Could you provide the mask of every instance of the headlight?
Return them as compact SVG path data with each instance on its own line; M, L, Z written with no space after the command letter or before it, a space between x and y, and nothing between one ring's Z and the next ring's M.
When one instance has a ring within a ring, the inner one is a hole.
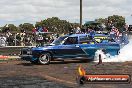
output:
M32 54L32 50L28 48L29 49L25 48L27 49L22 49L21 51L21 55L28 55Z
M28 56L30 54L32 54L32 50L30 49L28 49L27 52Z
M27 51L27 54L31 54L31 51Z

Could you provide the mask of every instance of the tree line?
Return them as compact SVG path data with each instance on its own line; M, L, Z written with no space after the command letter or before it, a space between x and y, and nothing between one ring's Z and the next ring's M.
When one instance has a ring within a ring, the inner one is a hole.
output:
M79 23L72 23L68 21L59 19L58 17L51 17L53 18L49 18L39 21L41 22L36 22L36 24L34 25L30 23L24 23L19 25L18 27L13 24L8 24L9 30L12 31L21 32L21 30L29 31L31 32L33 28L41 27L42 26L47 28L50 32L61 33L66 33L68 32L71 25L74 27L80 26L79 25ZM101 18L95 19L95 22L97 22L104 25L106 28L107 31L109 28L110 25L111 27L111 24L119 29L125 24L125 17L117 15L112 15L114 16L109 16L106 18ZM5 26L1 27L1 32L6 32L6 30L5 30L7 26L6 24ZM83 28L86 28L86 26L84 23Z

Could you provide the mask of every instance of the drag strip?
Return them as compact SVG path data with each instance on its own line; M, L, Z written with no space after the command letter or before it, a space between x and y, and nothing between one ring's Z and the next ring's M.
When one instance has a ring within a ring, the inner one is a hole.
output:
M0 88L71 88L66 86L65 85L54 82L48 81L48 80L37 77L27 76L23 77L25 76L16 76L12 77L0 77Z
M31 62L22 61L18 60L16 61L10 60L12 61L5 62L1 62L0 65L0 88L79 88L77 87L82 88L131 88L131 86L132 84L92 84L78 85L76 82L76 78L78 75L78 66L81 65L83 66L86 71L87 74L128 74L132 75L132 62L126 62L122 63L114 62L116 63L110 62L112 63L103 63L99 65L95 65L98 63L90 62L71 61L59 62L51 62L51 64L49 65L36 65L29 63Z

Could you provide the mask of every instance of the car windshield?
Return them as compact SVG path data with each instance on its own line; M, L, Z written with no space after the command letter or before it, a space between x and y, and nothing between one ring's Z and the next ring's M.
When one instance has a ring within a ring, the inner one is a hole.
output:
M64 41L68 36L63 36L61 37L60 37L55 40L50 44L52 45L59 45L63 43Z

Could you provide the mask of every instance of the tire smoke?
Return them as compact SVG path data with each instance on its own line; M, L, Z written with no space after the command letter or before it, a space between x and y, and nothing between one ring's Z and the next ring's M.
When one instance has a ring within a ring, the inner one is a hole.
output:
M101 51L103 50L97 50L95 54L95 62L98 62L99 58L99 54L101 54L102 60L104 62L121 62L132 61L132 39L128 41L130 42L122 48L121 47L119 55L113 56L112 56L109 54L105 54Z

